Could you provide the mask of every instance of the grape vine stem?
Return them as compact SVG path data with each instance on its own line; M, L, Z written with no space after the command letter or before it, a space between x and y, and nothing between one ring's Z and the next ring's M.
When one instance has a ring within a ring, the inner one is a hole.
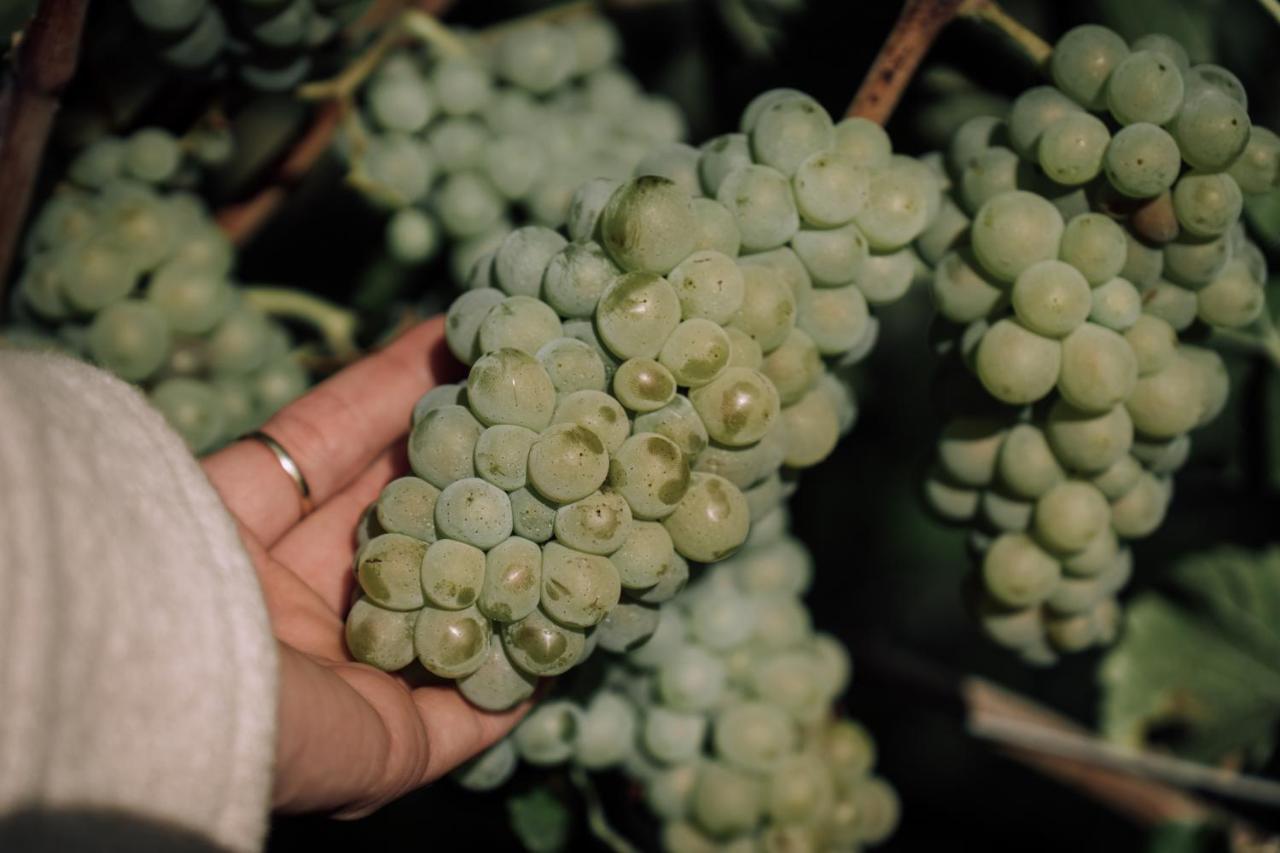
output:
M1258 0L1261 6L1275 19L1277 23L1280 23L1280 0Z
M1237 347L1247 352L1264 356L1275 370L1280 370L1280 333L1267 310L1264 310L1256 326L1257 332L1231 329L1217 329L1213 336L1225 344Z
M615 853L639 853L636 847L616 830L609 822L595 786L583 768L574 765L569 771L569 779L582 796L586 806L588 826L592 833L602 844Z
M18 45L13 74L0 96L0 319L7 305L4 293L14 255L62 92L73 76L77 65L88 0L42 0Z
M344 363L354 361L361 354L355 340L359 320L353 311L340 307L312 294L290 289L258 286L242 288L241 292L244 299L251 305L269 316L302 322L316 331L327 349L335 358Z

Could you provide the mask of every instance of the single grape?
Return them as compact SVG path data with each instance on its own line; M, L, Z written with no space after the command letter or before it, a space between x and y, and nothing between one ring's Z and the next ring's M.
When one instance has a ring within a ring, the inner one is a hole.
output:
M169 353L171 342L170 326L161 310L142 300L125 300L108 306L94 316L88 330L88 351L96 362L124 379L134 382L142 381L155 373L164 363Z
M415 474L437 488L443 488L456 481L475 476L474 453L476 445L484 428L465 406L445 405L427 412L414 426L409 436L408 453L411 468Z
M1048 177L1061 185L1078 186L1087 183L1101 172L1105 153L1112 136L1101 120L1087 113L1072 113L1061 118L1049 125L1043 132L1037 147L1038 162Z
M744 298L741 306L732 320L731 325L747 333L760 344L762 351L768 352L780 345L796 322L798 302L793 290L789 287L784 273L773 265L741 265L744 284Z
M1024 607L1040 603L1050 595L1060 576L1059 563L1025 533L1005 533L997 537L984 556L981 569L983 581L990 594L1003 604L1013 607Z
M986 203L975 216L971 232L972 245L975 255L986 271L1002 281L1012 281L1025 269L1038 261L1057 258L1064 229L1062 216L1053 205L1042 197L1025 191L1014 191L999 196Z
M1051 86L1038 86L1026 90L1014 100L1008 117L1008 136L1014 150L1027 159L1034 160L1037 145L1045 129L1064 116L1081 111L1080 106Z
M616 451L630 433L630 424L626 413L617 399L604 392L585 390L570 393L563 396L557 405L553 418L554 424L571 424L583 426L595 434L611 454Z
M640 412L654 411L665 406L674 398L677 388L676 380L668 368L652 358L631 358L621 364L612 378L612 391L617 400L630 410Z
M1134 286L1124 279L1117 277L1094 289L1092 293L1092 305L1089 316L1090 321L1116 332L1124 332L1135 324L1142 313L1142 296Z
M184 377L164 379L151 389L147 397L152 405L161 412L172 427L181 435L192 450L198 454L211 449L224 437L226 419L220 407L220 395L207 383Z
M523 619L503 625L501 630L504 646L513 664L521 670L535 676L558 675L573 667L584 655L586 637L583 630L553 621L540 609L536 609ZM546 556L544 552L544 583L545 579ZM550 542L548 547L559 547Z
M1107 94L1106 84L1113 71L1130 52L1124 40L1113 31L1101 26L1086 24L1071 29L1058 39L1050 58L1050 71L1056 86L1083 107L1096 110L1105 107ZM1141 49L1136 42L1135 49Z
M436 501L441 491L426 481L414 476L404 476L396 479L384 486L374 506L375 517L382 531L406 535L430 544L437 539L434 514Z
M411 537L393 533L386 533L371 540L356 556L356 573L358 581L365 594L372 603L389 610L406 611L420 609L425 603L420 578L428 544Z
M1225 233L1239 220L1243 204L1243 198L1240 188L1232 177L1226 173L1206 174L1191 173L1182 177L1173 188L1173 206L1178 222L1187 233L1197 237L1215 237Z
M1158 51L1136 50L1118 64L1107 81L1107 105L1113 117L1123 125L1144 122L1163 124L1173 118L1182 102L1184 91L1183 76L1177 64Z
M848 117L836 124L834 131L835 139L834 146L837 151L852 157L857 164L866 168L879 168L888 164L892 154L891 140L882 126L863 117Z
M533 356L515 349L500 349L479 358L473 365L468 376L467 389L468 405L477 418L487 426L502 423L523 426L536 431L542 430L550 423L556 402L555 389L547 372Z
M1043 397L1051 391L1058 380L1060 367L1063 359L1062 348L1057 341L1039 335L1011 319L1002 319L995 323L983 336L977 350L976 369L979 378L987 391L1003 402L1016 405L1031 403Z
M630 531L632 520L631 510L626 500L616 492L607 491L594 493L573 503L561 506L557 511L554 532L557 540L566 546L588 554L609 555L618 550L625 542Z
M725 558L745 541L750 522L750 510L740 490L724 478L711 474L693 473L687 489L675 510L663 522L671 536L677 552L688 559L700 562L712 562Z
M1177 142L1166 130L1151 123L1140 122L1126 126L1114 135L1105 155L1104 168L1112 186L1126 196L1145 198L1155 196L1172 186L1178 176L1182 159Z
M1012 290L1012 306L1022 325L1032 331L1050 338L1061 338L1072 332L1086 320L1092 307L1092 295L1088 283L1082 274L1069 264L1056 260L1044 260L1033 264L1019 273Z
M614 192L603 210L600 220L601 242L619 266L630 272L666 274L692 252L696 222L689 196L672 181L657 176L643 176L627 182Z
M786 175L766 165L752 164L739 167L723 177L715 198L733 214L738 226L743 250L755 252L769 250L785 244L799 228L799 214L789 181Z

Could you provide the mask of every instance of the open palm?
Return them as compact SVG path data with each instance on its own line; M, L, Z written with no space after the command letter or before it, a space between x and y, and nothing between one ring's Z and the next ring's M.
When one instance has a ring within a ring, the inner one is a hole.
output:
M403 447L412 407L419 397L456 368L443 344L443 317L414 328L383 350L343 370L274 416L264 430L288 450L307 478L316 509L304 515L296 487L267 447L256 441L240 441L205 459L204 469L238 523L242 539L256 567L279 649L280 685L274 806L284 811L331 810L344 817L361 816L442 775L496 741L514 725L526 707L496 715L473 708L452 686L414 686L405 679L353 661L344 644L344 618L353 594L354 531L361 514L386 483L408 471Z

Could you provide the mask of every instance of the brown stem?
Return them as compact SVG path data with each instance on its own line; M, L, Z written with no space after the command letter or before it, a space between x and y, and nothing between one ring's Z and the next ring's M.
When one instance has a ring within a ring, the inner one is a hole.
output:
M846 113L850 117L862 117L883 125L887 122L923 58L941 32L960 12L967 0L906 0L898 18L863 80Z
M59 104L59 96L75 73L88 0L43 0L19 44L13 74L0 98L0 317L5 310L4 289L43 157L44 150Z

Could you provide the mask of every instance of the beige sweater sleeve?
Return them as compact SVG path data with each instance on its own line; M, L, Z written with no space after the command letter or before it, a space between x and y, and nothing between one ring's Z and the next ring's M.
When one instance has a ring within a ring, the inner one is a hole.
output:
M0 815L85 812L121 816L201 835L220 847L247 852L262 847L269 808L276 714L276 656L260 586L229 515L180 439L134 389L95 368L55 355L0 351Z

